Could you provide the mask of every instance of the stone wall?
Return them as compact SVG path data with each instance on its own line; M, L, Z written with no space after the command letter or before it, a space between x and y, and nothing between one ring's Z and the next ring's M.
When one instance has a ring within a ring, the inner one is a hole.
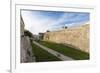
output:
M88 52L89 52L89 33L90 35L89 30L89 24L84 25L79 27L70 28L57 31L47 32L44 34L44 39L42 40L54 42L57 43L62 43L66 45L72 46L83 51Z
M20 28L21 32L20 30L21 34L20 32L21 36L21 56L20 54L21 58L20 56L21 60L21 63L31 62L35 62L35 57L32 51L32 47L30 42L30 38L29 37L24 35L24 29L25 31L24 26L25 26L22 18L21 19L20 25L21 23L21 30Z

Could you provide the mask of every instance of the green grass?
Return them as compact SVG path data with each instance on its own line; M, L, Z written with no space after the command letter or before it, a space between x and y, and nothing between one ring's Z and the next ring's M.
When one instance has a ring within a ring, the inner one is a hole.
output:
M59 52L63 54L72 58L76 60L84 60L89 59L89 54L80 50L78 50L74 48L66 46L62 44L59 44L51 42L43 41L39 41L39 43L47 47Z
M36 45L32 43L33 53L35 54L36 62L41 62L54 61L62 61L60 59L54 56L41 48Z

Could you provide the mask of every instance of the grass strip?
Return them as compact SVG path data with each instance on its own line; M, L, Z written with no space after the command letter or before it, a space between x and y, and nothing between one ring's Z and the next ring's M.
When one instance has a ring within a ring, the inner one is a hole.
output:
M36 59L36 62L41 62L54 61L61 61L61 60L48 52L43 49L32 43L32 49Z
M70 57L76 60L84 60L89 59L89 53L84 52L80 50L70 47L66 46L62 44L58 44L53 42L43 41L39 41L39 43L43 45L56 51Z

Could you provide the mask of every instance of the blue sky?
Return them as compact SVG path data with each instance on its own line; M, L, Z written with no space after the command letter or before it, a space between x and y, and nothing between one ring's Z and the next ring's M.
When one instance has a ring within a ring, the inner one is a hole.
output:
M71 27L81 26L82 25L88 22L89 22L90 18L89 19L90 15L91 14L84 12L85 13L81 12L65 12L51 11L33 11L29 10L31 11L26 10L22 10L24 11L21 11L21 14L23 18L25 25L25 29L26 29L30 31L34 34L38 34L40 32L46 32L48 30L53 31L54 30L58 30L62 28L64 26L66 26L70 28Z

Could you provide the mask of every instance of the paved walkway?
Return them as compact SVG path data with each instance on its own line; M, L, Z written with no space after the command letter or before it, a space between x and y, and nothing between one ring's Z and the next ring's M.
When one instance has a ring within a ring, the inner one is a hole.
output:
M33 42L34 44L40 47L53 55L60 59L64 61L69 60L73 60L73 59L60 53L49 48L38 43L34 41Z

